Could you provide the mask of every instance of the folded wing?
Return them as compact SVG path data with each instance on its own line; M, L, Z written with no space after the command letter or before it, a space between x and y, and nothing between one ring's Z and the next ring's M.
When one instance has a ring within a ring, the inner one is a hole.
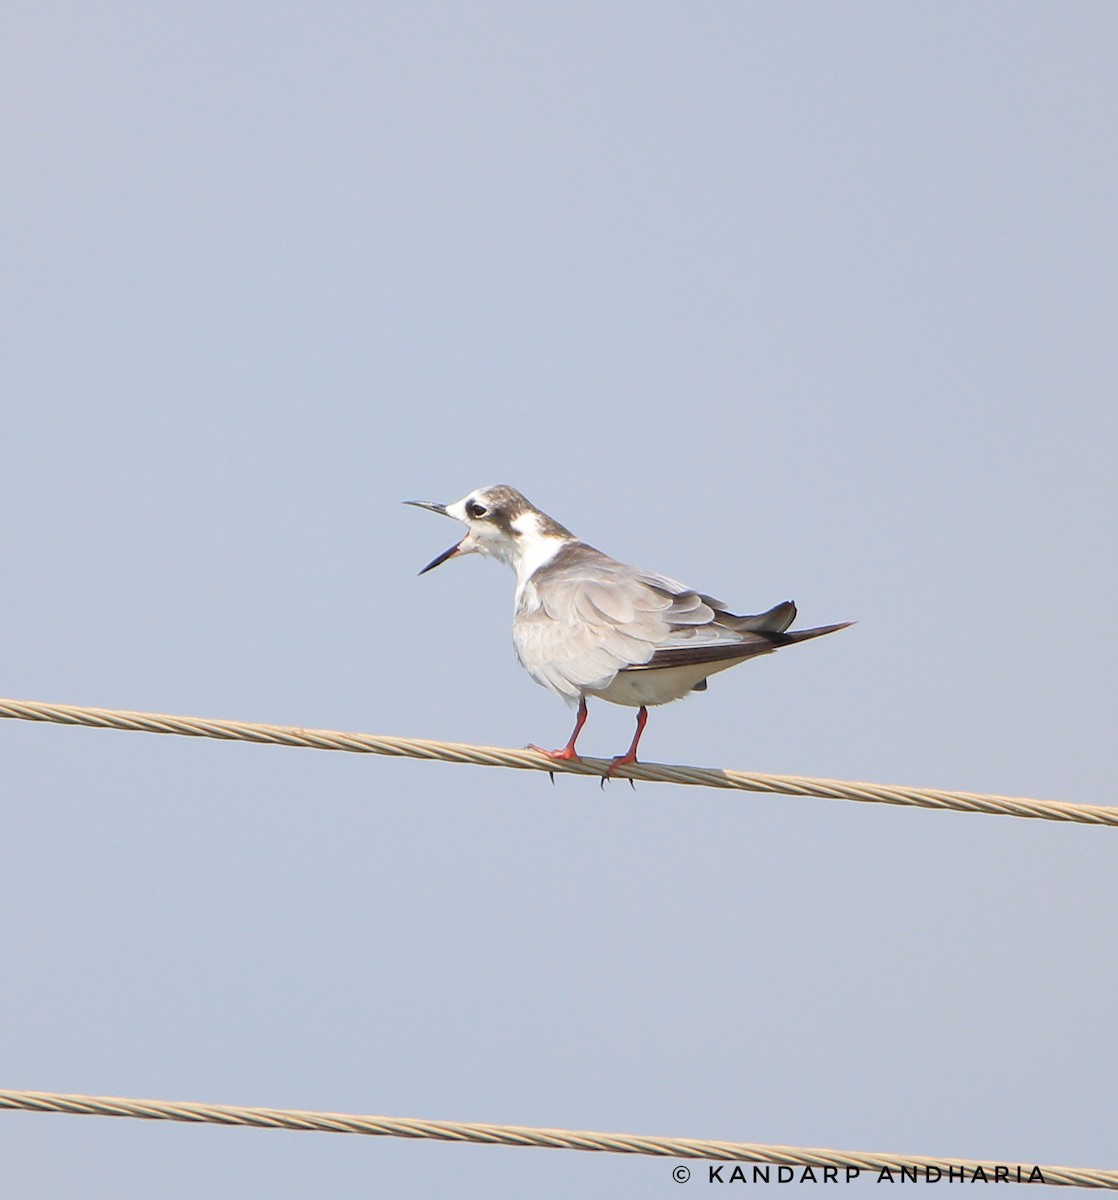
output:
M720 601L697 592L672 579L621 564L589 546L578 542L568 544L522 588L514 628L514 643L519 660L536 680L573 703L585 691L601 691L621 671L650 670L749 658L816 633L785 634L796 614L795 606L787 601L760 615L742 617L729 613Z

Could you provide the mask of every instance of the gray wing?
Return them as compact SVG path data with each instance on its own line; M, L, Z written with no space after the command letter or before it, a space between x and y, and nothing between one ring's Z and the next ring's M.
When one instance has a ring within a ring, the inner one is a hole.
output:
M764 632L786 628L796 611L789 603L757 617L740 618L728 613L720 602L671 579L622 564L585 544L574 542L566 545L544 569L529 579L522 590L514 624L514 643L519 661L537 681L573 702L586 690L603 690L621 670L652 669L763 653L775 647Z

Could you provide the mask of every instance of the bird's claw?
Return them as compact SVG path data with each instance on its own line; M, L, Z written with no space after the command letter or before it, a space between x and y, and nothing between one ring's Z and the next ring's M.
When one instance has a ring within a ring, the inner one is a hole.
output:
M547 750L530 743L527 748L541 754L552 761L557 762L579 761L579 757L570 746L557 750ZM547 770L552 785L555 785L555 771Z
M625 765L631 765L636 764L637 760L633 755L623 755L613 759L608 767L601 777L600 782L600 787L604 790L605 783L609 780L613 778L618 767ZM635 792L635 782L631 776L627 777L631 787Z

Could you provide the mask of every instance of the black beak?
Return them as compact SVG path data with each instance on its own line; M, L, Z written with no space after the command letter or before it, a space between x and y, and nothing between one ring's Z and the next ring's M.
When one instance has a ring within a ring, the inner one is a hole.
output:
M420 571L419 575L426 573L451 558L458 550L460 543L456 544L438 556ZM410 500L403 502L408 505L422 508L445 516L449 516L444 505L432 502Z
M421 575L433 569L449 559L457 553L460 545L457 543L439 555L422 569L418 574Z

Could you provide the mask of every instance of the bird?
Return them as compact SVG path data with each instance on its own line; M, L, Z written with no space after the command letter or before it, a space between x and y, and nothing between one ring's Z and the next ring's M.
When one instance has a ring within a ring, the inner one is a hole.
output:
M729 612L722 602L663 575L622 563L585 542L527 500L519 490L504 484L481 487L450 504L411 500L403 502L465 523L467 534L418 572L423 575L451 559L477 553L510 565L517 577L512 635L517 659L535 681L578 708L574 728L565 746L552 750L528 746L554 762L578 761L576 743L588 716L587 701L591 697L638 709L636 730L627 752L612 759L601 781L634 762L650 708L706 690L709 676L791 644L820 637L848 627L853 621L790 632L797 610L793 601L784 601L757 615L740 616Z

